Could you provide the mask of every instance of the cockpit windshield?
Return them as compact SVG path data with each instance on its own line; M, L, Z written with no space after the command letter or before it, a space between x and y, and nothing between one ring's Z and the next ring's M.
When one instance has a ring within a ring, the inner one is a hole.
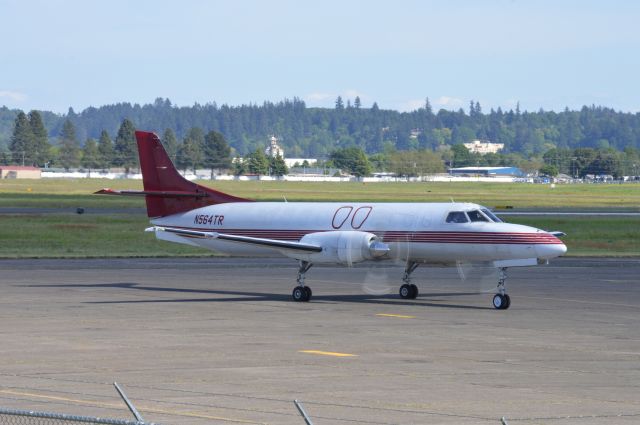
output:
M453 211L448 214L446 220L447 223L467 223L469 220L464 212L460 211Z
M503 222L503 220L502 220L489 210L485 208L485 209L480 210L493 221L497 223Z
M489 222L490 220L483 214L478 210L474 210L470 211L467 211L467 214L471 222Z

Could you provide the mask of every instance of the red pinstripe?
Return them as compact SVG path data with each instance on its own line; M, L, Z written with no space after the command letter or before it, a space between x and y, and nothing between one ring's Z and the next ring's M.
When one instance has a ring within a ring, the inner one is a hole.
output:
M381 236L384 242L446 243L481 244L563 244L560 240L554 236L546 233L490 232L456 232L434 231L385 231L364 230ZM257 229L215 229L171 226L181 229L200 231L209 231L242 236L290 241L299 241L305 234L320 232L324 232L329 230L279 230Z

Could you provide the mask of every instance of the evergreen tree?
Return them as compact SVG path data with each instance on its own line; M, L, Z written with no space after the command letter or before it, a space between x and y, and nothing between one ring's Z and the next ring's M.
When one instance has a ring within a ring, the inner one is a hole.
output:
M212 131L205 135L203 148L204 158L204 165L211 170L211 178L213 178L215 168L216 169L221 170L231 168L231 149L224 137L220 132Z
M10 143L10 149L13 158L13 162L22 165L32 165L34 158L32 149L34 137L31 126L26 115L21 110L16 117L14 123L14 128Z
M514 105L514 110L505 112L498 108L485 114L478 101L471 101L467 111L440 110L434 114L426 97L423 107L411 112L402 112L380 109L376 103L368 109L357 109L358 98L351 102L353 106L345 112L346 99L342 98L329 108L308 108L298 99L234 107L212 104L178 108L165 99L157 99L154 103L142 106L123 103L95 108L88 108L77 114L71 109L65 117L44 111L37 112L51 134L60 134L65 120L69 119L76 127L76 139L99 138L102 129L118 129L122 124L121 117L133 117L148 128L172 128L178 145L193 126L200 126L204 133L214 129L224 134L230 146L243 155L255 149L256 141L268 134L277 133L289 142L287 150L301 156L327 157L338 140L341 146L356 146L366 150L367 154L382 152L386 143L407 149L434 148L443 149L447 145L467 142L477 138L505 144L505 153L524 153L530 156L537 156L553 148L564 149L612 147L619 151L627 147L640 148L640 114L620 112L601 106L588 106L576 111L566 110L558 112L539 110L535 112L520 111L520 106ZM37 146L35 133L39 133L42 142L44 133L34 113L26 120L32 123L33 145L27 143L21 135L14 141L13 133L21 134L20 127L16 129L16 119L19 111L0 106L0 151L14 145L14 161L21 164L24 151L25 164L41 164L48 159L39 157L45 150ZM633 173L629 160L624 159L624 172ZM420 129L417 141L409 137L411 130ZM576 159L566 165L560 164L559 171L572 165L577 168ZM488 162L487 157L479 158L480 163ZM134 149L130 156L137 159L137 154ZM168 147L169 156L176 157Z
M202 165L204 158L203 150L204 138L204 134L200 128L192 128L184 139L177 156L178 156L178 162L185 171L189 168L191 168L195 174L196 169Z
M268 174L269 168L269 160L261 149L257 148L254 152L250 154L246 161L248 171L253 174L262 175Z
M171 128L167 128L164 132L162 138L162 143L170 159L174 162L176 162L176 157L178 150L178 142L176 138L175 134Z
M97 142L94 139L88 138L82 150L82 155L81 164L83 167L88 169L90 174L91 169L95 169L100 167L100 162L98 146Z
M359 96L356 96L355 100L354 101L354 106L356 109L360 109L361 107L361 100Z
M139 167L139 160L135 135L135 128L132 122L128 119L124 119L120 126L115 140L114 149L115 155L114 164L125 168L125 173L129 175L130 169Z
M79 144L76 137L75 127L69 119L64 122L60 136L60 143L58 155L58 163L67 170L71 168L78 167L80 163L80 156L81 154Z
M241 158L237 158L237 160L233 161L232 168L233 175L238 176L245 174L247 171L247 162L245 159Z
M97 168L105 169L109 168L113 165L114 159L114 148L113 143L109 135L106 130L102 130L98 144L98 163Z
M271 175L274 175L279 177L288 174L288 168L284 160L281 155L277 154L274 158L274 156L271 157L269 162L270 172Z
M427 97L425 101L425 111L428 116L432 116L433 115L433 111L429 98Z
M32 130L33 136L31 149L33 149L33 154L32 156L34 164L42 166L50 159L50 149L51 147L48 141L48 134L43 122L41 114L37 111L33 110L29 113L28 119Z

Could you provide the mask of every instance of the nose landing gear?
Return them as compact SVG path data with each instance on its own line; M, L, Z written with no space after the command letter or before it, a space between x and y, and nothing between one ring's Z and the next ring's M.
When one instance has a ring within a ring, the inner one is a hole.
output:
M494 308L504 310L509 308L511 303L510 297L506 292L506 269L507 268L503 267L499 269L499 279L497 287L498 293L494 295L493 300L493 304Z

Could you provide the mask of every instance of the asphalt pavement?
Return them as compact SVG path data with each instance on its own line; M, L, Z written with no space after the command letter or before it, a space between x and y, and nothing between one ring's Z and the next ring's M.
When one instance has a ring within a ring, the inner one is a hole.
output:
M314 293L310 303L294 303L290 297L296 274L295 261L210 258L192 259L0 260L0 407L126 418L131 417L110 383L118 381L146 420L169 424L218 424L239 423L304 424L292 401L298 398L315 424L498 424L504 415L510 424L630 424L640 422L640 259L559 259L546 266L509 269L507 285L513 303L508 311L493 310L490 300L498 277L493 269L470 265L454 268L420 268L413 274L421 292L417 300L401 300L397 294L403 267L384 263L351 268L312 267L306 278Z

